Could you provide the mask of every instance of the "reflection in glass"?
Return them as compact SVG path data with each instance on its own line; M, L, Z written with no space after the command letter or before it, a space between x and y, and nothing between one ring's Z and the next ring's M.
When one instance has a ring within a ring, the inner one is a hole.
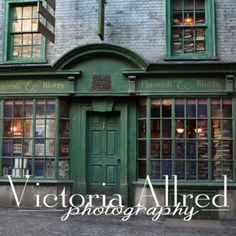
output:
M170 179L172 175L172 161L170 160L166 161L168 160L164 160L163 162L162 160L162 171L163 175L168 175L169 177Z
M141 178L145 179L146 177L146 161L140 160L138 162L138 177Z
M187 164L187 179L192 179L192 180L196 179L196 162L194 161L188 161Z
M151 179L160 179L160 161L151 161Z
M184 159L185 157L185 142L183 141L176 141L175 144L175 158L178 159Z
M139 123L139 138L145 138L146 136L146 120L141 120L137 123Z
M175 161L175 175L177 175L177 179L184 179L185 177L185 162L183 161Z
M138 148L139 152L139 156L137 157L142 158L144 158L145 160L146 156L146 141L141 141L137 142L139 143L139 150ZM152 153L152 149L151 147L151 151ZM152 155L151 153L151 157L152 159Z
M151 141L151 156L149 156L153 159L159 159L160 157L160 141Z
M55 161L53 160L46 160L45 163L45 177L54 177L55 173Z
M171 141L163 141L162 144L162 158L164 158L171 159L172 155L172 147L171 143L172 145Z
M171 110L172 100L170 99L163 99L162 102L162 117L171 117Z
M196 159L196 141L187 141L187 159Z
M54 156L55 152L55 140L53 139L47 139L46 142L46 154L45 152L46 156Z
M151 137L154 138L160 138L160 120L151 120Z
M36 117L44 117L45 115L45 100L37 100L36 105Z
M59 163L59 177L62 178L68 178L69 176L69 161L67 160L60 160Z
M175 116L178 117L184 117L184 100L182 99L176 99L175 106Z
M138 117L141 118L145 118L146 116L146 100L140 100L138 104Z
M13 19L18 19L22 18L22 7L14 7L13 10Z
M172 132L171 125L171 120L169 119L165 119L167 120L163 120L162 123L162 134L163 138L171 138L171 130Z
M69 155L69 140L65 139L61 139L60 141L59 148L59 153L60 157L68 157Z
M154 99L156 100L152 100L151 103L151 117L154 118L159 118L160 116L160 100L158 99Z

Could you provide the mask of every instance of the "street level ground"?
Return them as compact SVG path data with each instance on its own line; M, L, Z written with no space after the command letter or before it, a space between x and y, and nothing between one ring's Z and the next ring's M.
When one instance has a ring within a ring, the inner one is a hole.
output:
M221 236L236 236L236 221L223 221L201 220L193 220L190 222L184 222L180 219L163 218L156 222L152 222L151 218L143 215L132 217L128 222L122 222L120 217L110 216L71 216L66 222L62 222L61 219L63 212L42 212L44 211L37 212L28 210L26 211L21 211L17 208L0 207L0 235L3 236L70 236L94 236L98 235L107 236L130 236L134 235L145 236Z

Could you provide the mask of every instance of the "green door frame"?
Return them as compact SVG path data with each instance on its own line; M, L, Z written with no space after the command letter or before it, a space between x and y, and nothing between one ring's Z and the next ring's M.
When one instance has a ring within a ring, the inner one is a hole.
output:
M71 160L72 171L71 176L74 182L73 192L85 195L87 194L87 186L86 173L87 169L86 156L86 146L87 124L87 116L88 112L94 111L92 105L88 104L82 104L74 103L72 110L72 123L71 127L72 133L71 137L72 139L71 146L71 150L72 162ZM116 111L120 112L120 176L119 183L120 181L119 194L122 194L123 201L126 205L128 202L128 172L127 174L128 166L128 145L127 147L128 139L128 104L115 104L112 111Z

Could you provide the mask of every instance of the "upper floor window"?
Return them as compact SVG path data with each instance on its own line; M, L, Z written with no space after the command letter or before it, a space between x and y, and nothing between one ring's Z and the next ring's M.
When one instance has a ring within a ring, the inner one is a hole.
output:
M215 33L214 10L214 0L167 0L167 56L175 59L212 59L216 56L215 47Z
M6 28L4 40L4 62L28 62L41 61L45 59L45 40L41 33L38 32L37 27L38 18L37 7L36 1L12 1L6 0L6 9L5 28Z

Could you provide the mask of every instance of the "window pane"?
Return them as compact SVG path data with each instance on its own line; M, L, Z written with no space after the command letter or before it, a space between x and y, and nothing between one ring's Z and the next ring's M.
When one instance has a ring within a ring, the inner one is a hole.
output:
M139 123L139 138L145 138L146 136L146 120L141 120L137 123Z
M176 135L175 133L176 138L184 138L185 127L184 123L186 122L183 120L178 119L178 120L175 121Z
M207 100L205 99L200 99L198 102L198 117L200 118L207 117Z
M194 161L188 161L187 164L187 179L194 180L196 179L196 162Z
M191 10L189 11L193 10L193 0L185 0L184 3L184 10Z
M162 123L162 137L165 138L171 138L171 130L172 132L171 125L172 127L171 122L171 120L167 119L169 120L163 120Z
M195 2L195 7L196 11L204 11L205 9L205 0L198 0L196 1Z
M158 99L156 100L152 100L151 103L151 117L154 118L159 118L160 116L160 100Z
M53 160L46 160L45 163L45 177L54 177L55 173L55 161Z
M12 144L11 139L3 139L3 156L11 156L12 150Z
M69 155L69 140L65 140L61 139L60 141L59 152L60 157L68 157Z
M160 179L160 161L151 161L151 179Z
M146 116L146 100L141 100L140 102L139 100L138 109L138 117L141 118L145 118Z
M196 135L197 133L198 138L207 138L208 136L208 127L207 129L208 121L206 120L198 120L197 129L195 129Z
M41 34L37 33L33 34L33 42L34 46L36 44L41 44Z
M181 10L182 8L182 0L176 0L174 1L173 2L173 9L176 10Z
M224 99L223 102L223 117L232 117L232 100L230 99Z
M27 6L25 7L23 7L23 16L24 20L26 18L31 18L32 14L32 8L30 5L29 7Z
M172 103L171 99L163 99L162 104L162 117L171 117L171 107Z
M46 142L46 156L54 156L55 154L55 140L53 139L47 139Z
M31 57L31 46L23 46L22 49L22 57L24 58Z
M196 138L196 133L197 132L196 125L196 120L193 119L189 120L191 119L187 120L187 138Z
M147 174L146 173L146 161L138 161L138 178L144 178L145 179Z
M13 19L18 19L22 18L22 7L14 7L13 10Z
M32 156L33 152L32 151L33 144L32 139L24 139L24 143L23 150L24 156Z
M42 160L37 160L36 158L35 163L35 176L38 177L44 177L44 161Z
M41 53L41 46L33 46L32 49L32 57L40 57Z
M11 120L4 120L4 131L3 136L6 137L11 137L13 134L13 125L12 127L13 121Z
M17 35L13 35L13 45L16 46L17 45L21 45L22 43L22 35L15 34Z
M31 20L22 20L22 25L23 23L22 27L22 31L31 31Z
M197 177L201 180L207 180L208 178L208 162L204 161L200 161L199 164L198 169L198 173L199 177Z
M33 102L31 100L27 100L25 101L24 110L24 117L32 117L33 115Z
M232 137L232 121L230 120L222 120L222 126L223 124L222 131L223 138L227 139L231 139Z
M45 123L44 119L37 119L36 122L35 136L39 138L44 138L45 136Z
M221 111L220 100L216 99L212 99L211 104L211 116L214 117L221 117Z
M20 119L15 120L13 122L13 127L12 125L11 130L13 134L13 136L22 136L22 120Z
M139 148L138 151L139 149L138 156L140 158L141 158L145 159L146 157L146 141L139 141L138 144L139 142L138 146L139 144ZM153 150L153 147L151 147L151 154ZM151 156L152 158L152 153Z
M151 141L151 158L154 159L159 159L160 157L160 141ZM146 148L146 145L143 145L143 148L147 149ZM146 151L145 149L145 157L146 155ZM146 142L142 143L145 144L145 143Z
M60 137L68 138L69 136L69 120L60 120L60 124L59 122L60 126L59 131Z
M192 99L194 100L190 99L192 100L187 100L187 108L186 106L187 117L196 117L196 100Z
M12 117L13 113L13 101L9 100L7 101L5 101L4 104L4 117Z
M232 180L233 178L233 162L225 161L223 164L223 175L227 175L227 178Z
M60 101L60 107L59 111L61 119L62 118L68 118L69 116L69 106L67 102L65 101Z
M177 99L175 103L175 116L178 117L184 117L184 101L185 100Z
M59 163L59 177L62 178L68 178L69 176L69 161L67 160L60 160Z
M22 54L21 47L13 47L13 50L12 55L14 58L18 58L21 57L21 52Z
M43 100L37 100L36 105L36 117L44 117L45 115L45 102L47 101Z
M12 23L12 32L20 32L21 31L21 27L22 21L20 20L13 20Z
M204 141L198 141L198 156L200 160L207 160L208 158L208 141L206 140L202 140Z
M205 12L196 12L196 23L194 24L205 24Z
M176 141L175 144L175 158L178 159L185 159L185 142L183 141Z
M168 175L170 179L172 176L172 161L167 160L169 161L164 160L166 161L162 161L162 171L163 175Z
M158 120L152 120L151 123L151 137L154 138L160 138L160 121Z
M163 141L162 146L162 158L169 159L173 158L172 157L172 145L171 141Z
M21 156L22 154L22 139L13 139L13 156L17 157L15 156Z
M22 35L23 37L23 43L24 45L28 45L32 44L32 34L24 34Z
M177 175L177 179L185 179L185 162L183 161L176 161L175 164L175 174Z
M14 112L14 117L22 117L23 115L23 101L15 101Z
M47 103L47 117L55 117L55 100L48 100Z
M196 141L187 141L187 159L196 159Z

